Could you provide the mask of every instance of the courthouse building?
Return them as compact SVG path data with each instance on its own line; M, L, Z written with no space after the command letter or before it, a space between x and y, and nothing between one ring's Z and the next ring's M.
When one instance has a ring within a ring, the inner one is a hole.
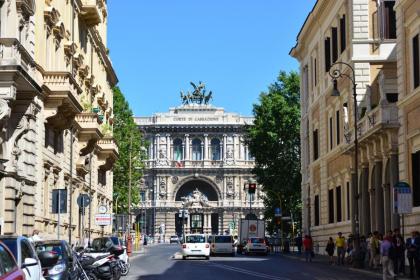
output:
M73 0L63 1L8 0L0 2L0 200L0 234L30 235L35 228L41 231L41 238L66 238L72 236L72 243L87 235L89 229L92 234L100 234L101 228L92 220L100 204L107 207L108 213L112 213L112 166L118 156L118 150L112 136L113 109L113 98L112 87L118 82L108 55L107 45L107 9L105 0ZM86 209L84 219L80 214L77 199L81 193L92 196L90 207ZM111 226L104 227L105 233L111 233Z
M342 0L338 1L318 0L308 16L297 37L297 43L290 53L300 62L301 88L302 199L304 203L303 216L303 230L312 234L316 243L324 245L329 236L335 236L339 230L349 235L358 224L362 236L376 230L383 232L401 226L401 218L393 209L393 187L399 180L409 183L413 192L414 211L405 217L405 232L418 227L420 219L420 147L418 139L419 121L419 60L420 2L413 0ZM352 196L353 181L354 137L356 132L359 139L358 188ZM330 73L337 69L344 74L336 80L341 96L332 96L334 86ZM351 79L356 83L357 109L353 105L353 86ZM354 128L354 110L357 110L357 133ZM354 77L350 68L342 62L354 67Z
M146 228L146 233L154 235L161 233L167 238L171 235L182 233L182 218L179 211L184 208L189 212L185 227L186 233L200 232L208 234L226 233L237 234L238 221L252 211L259 218L263 217L264 208L259 186L251 201L247 190L248 182L252 177L251 171L254 165L254 161L244 143L243 135L245 126L253 123L253 118L227 112L223 109L208 104L212 94L206 96L199 91L205 87L200 83L193 94L183 95L183 105L171 109L165 113L158 113L149 117L136 117L136 122L150 144L148 152L148 160L144 178L140 185L141 201L138 211L138 221L142 221L142 227Z

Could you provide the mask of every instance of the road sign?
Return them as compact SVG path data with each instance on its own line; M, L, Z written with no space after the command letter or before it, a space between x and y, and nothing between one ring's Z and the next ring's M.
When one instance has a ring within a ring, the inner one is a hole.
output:
M394 187L393 190L393 200L394 206L393 204L394 213L403 214L413 213L412 212L412 192L410 186L405 182L397 182Z
M95 217L95 224L99 226L106 226L111 225L112 221L112 215L110 214L96 214Z
M277 207L276 209L275 207L274 216L277 217L282 217L282 212L281 208Z
M101 214L105 214L108 210L107 206L105 205L100 205L98 208L98 212Z
M80 194L77 199L77 203L79 206L80 207L86 207L90 204L91 200L88 194Z

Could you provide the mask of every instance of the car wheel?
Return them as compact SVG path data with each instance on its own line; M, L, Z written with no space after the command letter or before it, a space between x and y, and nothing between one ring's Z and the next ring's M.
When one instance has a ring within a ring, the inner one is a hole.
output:
M205 259L208 260L210 259L210 256L206 256Z
M188 258L185 256L183 256L182 259L185 260Z
M235 253L231 253L231 257L235 257Z

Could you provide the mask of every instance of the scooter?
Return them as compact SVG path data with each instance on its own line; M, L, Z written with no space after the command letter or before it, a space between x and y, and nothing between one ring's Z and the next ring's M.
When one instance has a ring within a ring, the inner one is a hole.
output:
M121 276L121 270L115 257L114 254L107 254L95 257L89 256L89 252L88 254L83 252L78 255L80 264L86 273L89 279L92 280L102 279L107 280L119 280Z

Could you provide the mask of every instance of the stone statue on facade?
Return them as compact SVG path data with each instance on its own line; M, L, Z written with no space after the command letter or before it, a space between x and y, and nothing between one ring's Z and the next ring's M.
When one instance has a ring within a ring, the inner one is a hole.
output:
M198 207L203 206L208 207L209 205L207 196L205 195L196 188L193 192L186 197L186 206L189 207Z
M188 91L186 94L182 91L180 93L181 100L183 105L197 104L200 105L205 104L203 105L208 105L211 100L213 99L212 95L212 91L210 91L206 96L206 93L205 84L200 81L197 86L195 83L191 82L190 83L193 88L193 92L192 93Z

